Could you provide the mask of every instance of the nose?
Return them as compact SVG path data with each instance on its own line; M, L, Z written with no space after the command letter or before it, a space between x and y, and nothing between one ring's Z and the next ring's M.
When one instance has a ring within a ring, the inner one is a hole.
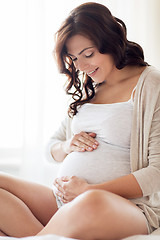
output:
M87 61L83 59L84 60L80 59L77 59L76 63L75 61L75 66L77 70L79 70L83 72L87 69L89 65L88 61Z

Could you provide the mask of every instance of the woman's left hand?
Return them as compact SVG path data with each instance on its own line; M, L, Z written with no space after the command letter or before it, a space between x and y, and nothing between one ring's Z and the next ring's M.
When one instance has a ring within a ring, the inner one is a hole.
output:
M68 177L66 176L67 177L56 178L54 182L54 186L56 187L57 191L56 190L56 195L61 198L62 202L67 203L71 201L75 198L82 193L86 191L89 184L83 179L79 178L75 176Z

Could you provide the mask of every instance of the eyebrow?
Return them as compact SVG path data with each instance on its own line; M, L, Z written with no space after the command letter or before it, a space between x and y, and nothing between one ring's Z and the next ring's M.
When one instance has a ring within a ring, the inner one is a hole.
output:
M85 48L77 54L80 55L84 52L84 51L89 49L94 47L88 47L86 48ZM68 53L69 56L75 56L73 55Z

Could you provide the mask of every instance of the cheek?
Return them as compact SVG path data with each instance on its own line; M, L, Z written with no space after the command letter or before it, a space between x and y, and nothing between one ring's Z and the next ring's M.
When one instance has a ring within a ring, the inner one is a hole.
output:
M103 66L108 65L108 58L107 60L105 55L99 55L101 56L97 57L97 61L96 62L98 66L99 64L99 67L105 67Z
M97 67L102 67L104 65L104 61L100 59L94 59L96 60L91 60L90 63L91 64Z

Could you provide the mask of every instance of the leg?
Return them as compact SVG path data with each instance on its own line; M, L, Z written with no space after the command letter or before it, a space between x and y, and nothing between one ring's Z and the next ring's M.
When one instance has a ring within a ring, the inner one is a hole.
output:
M108 240L117 239L121 239L132 235L141 234L147 234L147 222L145 217L138 207L137 207L129 201L119 196L105 191L99 190L92 190L94 191L89 191L81 195L74 200L70 203L64 206L57 212L46 226L38 235L43 235L49 233L60 235L67 237L71 237L81 239L102 239Z
M57 210L57 206L56 201L51 189L45 186L40 185L35 183L32 183L15 178L4 174L0 174L0 219L4 219L0 223L0 231L5 234L10 236L21 237L25 236L34 235L38 233L48 222L53 215L54 215Z
M0 189L0 203L1 207L0 212L0 219L2 219L1 224L0 222L0 227L3 232L4 233L10 236L17 236L15 237L27 236L31 234L33 235L37 234L38 231L42 230L43 226L35 217L31 212L29 208L24 204L25 203L12 194L6 191L7 190Z
M0 232L0 236L8 236L5 234L1 231Z

